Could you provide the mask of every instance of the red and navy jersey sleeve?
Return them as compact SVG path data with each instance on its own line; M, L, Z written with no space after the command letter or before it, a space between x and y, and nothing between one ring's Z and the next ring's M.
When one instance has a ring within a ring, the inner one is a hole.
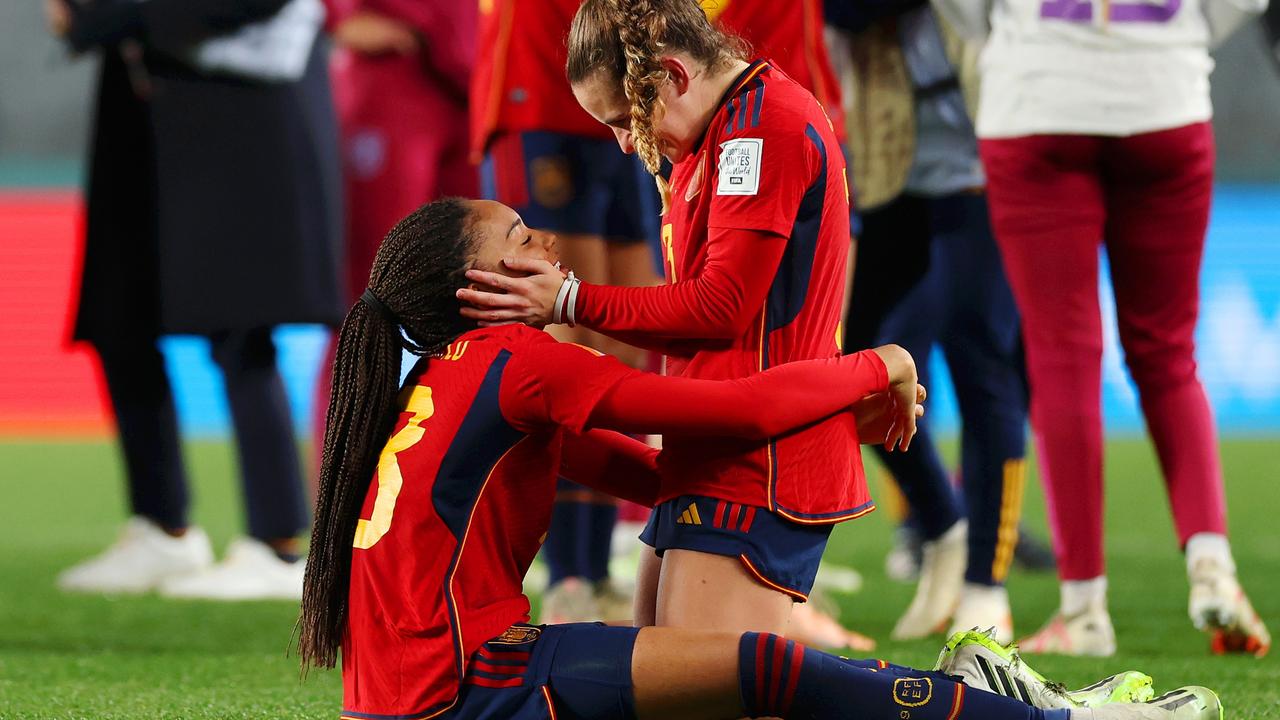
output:
M616 359L579 345L549 341L528 344L515 351L505 370L500 391L500 401L503 414L511 425L525 432L533 432L559 426L576 433L582 432L600 400L616 385L624 379L638 373Z
M734 228L758 230L784 236L789 235L805 193L822 169L822 157L812 138L816 131L810 131L805 105L817 102L793 84L771 81L771 74L762 73L747 82L727 104L725 112L712 121L720 126L709 128L708 138L715 143L715 172L709 189L713 192L707 224L710 228Z

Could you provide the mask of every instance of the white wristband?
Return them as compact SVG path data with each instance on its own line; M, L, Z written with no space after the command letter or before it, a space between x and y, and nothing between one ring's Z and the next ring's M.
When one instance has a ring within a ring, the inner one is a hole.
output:
M566 308L567 324L571 327L576 326L576 305L581 281L575 277L570 273L570 279L572 283L566 303Z
M552 319L553 324L561 324L565 322L565 316L564 309L566 299L576 281L573 271L569 271L562 284L558 292L554 303Z

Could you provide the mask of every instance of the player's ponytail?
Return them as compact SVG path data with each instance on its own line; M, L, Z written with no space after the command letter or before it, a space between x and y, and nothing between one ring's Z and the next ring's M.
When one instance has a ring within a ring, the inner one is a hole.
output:
M302 666L333 667L345 625L352 550L357 521L378 458L397 417L395 402L399 387L402 347L419 354L436 354L471 325L460 316L455 290L466 285L465 273L473 254L468 207L459 199L445 199L421 207L390 230L377 253L364 296L350 309L339 331L325 431L319 486L299 623L299 649Z
M713 71L733 59L745 59L747 50L745 42L713 26L696 0L585 0L575 16L569 34L566 74L570 84L577 84L600 72L606 72L609 81L620 87L630 105L630 131L636 152L650 173L655 176L663 201L664 212L669 203L669 188L660 174L662 158L655 129L664 111L658 89L669 78L660 61L660 53L685 52Z

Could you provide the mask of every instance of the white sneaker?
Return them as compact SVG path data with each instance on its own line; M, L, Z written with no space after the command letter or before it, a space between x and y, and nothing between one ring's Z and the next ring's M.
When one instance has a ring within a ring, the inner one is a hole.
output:
M1222 720L1223 708L1217 695L1206 687L1188 686L1177 689L1145 703L1131 704L1112 704L1088 709L1072 710L1072 720Z
M182 537L172 537L150 520L136 515L128 520L115 543L100 554L63 571L57 579L57 587L63 591L109 593L145 593L154 589L167 579L200 571L212 564L212 552L209 541L203 530L191 526Z
M279 558L267 544L251 538L238 538L230 543L224 559L219 563L197 574L170 579L160 585L160 595L173 598L221 600L226 601L277 599L301 600L305 561L288 562Z
M960 600L953 618L948 636L971 629L981 629L990 628L993 632L992 639L1001 644L1010 644L1014 639L1012 618L1007 589L1003 586L988 586L969 583L965 583L962 590Z
M1105 607L1096 604L1079 613L1068 617L1059 611L1035 634L1018 642L1022 651L1035 654L1041 653L1080 656L1109 657L1116 653L1116 643L1114 629L1108 612Z
M1242 589L1233 570L1210 558L1199 558L1189 569L1190 590L1189 615L1196 628L1211 634L1211 649L1215 654L1246 653L1261 657L1267 654L1272 641L1269 632Z
M920 577L916 593L911 604L895 626L891 636L895 640L908 640L924 638L931 634L943 632L959 601L967 560L967 521L961 520L936 540L924 543Z

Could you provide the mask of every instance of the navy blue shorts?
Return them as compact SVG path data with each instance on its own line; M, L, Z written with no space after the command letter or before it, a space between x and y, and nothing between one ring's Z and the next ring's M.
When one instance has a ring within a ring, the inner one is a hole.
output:
M481 167L481 188L486 198L500 201L519 212L527 226L563 233L601 236L610 241L658 243L660 217L659 200L653 179L636 156L624 154L613 140L595 139L561 133L531 131L500 135L492 142Z
M807 600L832 528L830 524L808 525L794 523L765 509L702 496L681 496L656 506L639 538L661 555L668 549L681 549L739 558L751 574L764 584L801 602Z
M515 625L502 635L484 644L471 657L456 706L441 716L442 720L545 720L573 718L598 718L602 720L630 720L636 717L631 670L632 654L638 628L607 626L596 622L542 626Z

